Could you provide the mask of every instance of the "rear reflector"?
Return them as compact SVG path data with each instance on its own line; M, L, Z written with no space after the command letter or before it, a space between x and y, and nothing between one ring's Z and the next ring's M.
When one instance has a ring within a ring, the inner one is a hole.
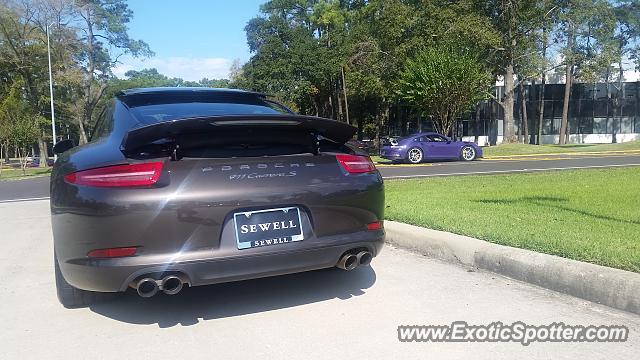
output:
M163 162L153 162L151 163L143 163L119 165L105 167L86 170L76 172L65 175L65 181L72 184L99 187L122 187L149 186L155 184L158 180L161 174L163 166Z
M135 247L124 247L120 248L99 249L90 251L87 255L90 258L111 258L133 256L136 254L137 248Z
M384 227L384 223L381 219L381 221L378 221L367 224L367 229L370 231L375 231L379 230Z
M353 174L362 173L368 173L373 172L376 170L375 166L371 160L368 156L353 155L347 154L337 154L336 158L341 166L349 173Z

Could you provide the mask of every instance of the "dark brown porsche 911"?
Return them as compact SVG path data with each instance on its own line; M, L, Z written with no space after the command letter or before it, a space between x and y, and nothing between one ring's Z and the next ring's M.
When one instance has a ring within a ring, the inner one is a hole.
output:
M63 305L70 307L88 305L101 293L122 292L131 286L140 296L151 297L157 293L176 294L186 285L196 286L334 267L350 270L368 264L382 249L385 234L383 226L384 192L382 178L367 155L345 144L355 134L355 128L333 120L298 115L258 93L221 89L191 88L128 89L114 98L98 118L91 142L76 148L68 141L59 142L54 149L59 155L51 177L51 208L55 250L55 267L58 296Z

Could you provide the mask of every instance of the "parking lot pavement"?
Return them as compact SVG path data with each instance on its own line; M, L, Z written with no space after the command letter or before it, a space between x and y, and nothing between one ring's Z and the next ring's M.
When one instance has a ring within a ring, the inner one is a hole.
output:
M143 300L132 294L125 294L110 302L82 309L66 310L58 303L55 294L52 260L52 244L47 200L0 204L0 218L2 226L0 261L0 320L0 359L192 359L251 358L361 358L366 359L455 358L539 358L572 359L636 358L640 347L640 317L518 282L489 273L477 272L389 247L368 267L346 272L332 269L279 277L189 289L173 297L163 295ZM509 323L517 321L538 325L560 322L575 325L626 325L631 329L626 343L534 343L525 347L516 343L402 343L397 340L397 325L447 324L460 319L471 324L488 324L494 321Z

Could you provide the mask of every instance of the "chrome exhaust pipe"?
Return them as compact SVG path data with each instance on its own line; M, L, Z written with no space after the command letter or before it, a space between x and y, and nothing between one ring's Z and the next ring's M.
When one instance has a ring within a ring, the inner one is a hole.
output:
M151 278L143 278L136 283L135 287L138 295L144 298L148 298L154 296L158 292L159 288L156 280Z
M163 292L168 295L174 295L178 293L182 290L184 283L180 277L173 275L164 277L161 281L161 287Z
M336 266L341 269L348 271L355 269L358 265L359 264L357 256L353 254L344 254L340 259L337 265Z
M372 260L373 257L371 252L367 251L361 251L356 255L358 262L359 266L366 266L370 264Z

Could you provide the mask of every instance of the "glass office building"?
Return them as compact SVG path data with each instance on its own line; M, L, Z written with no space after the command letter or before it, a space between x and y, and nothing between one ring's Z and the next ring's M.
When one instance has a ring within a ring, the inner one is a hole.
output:
M616 84L593 84L578 83L573 85L569 109L569 130L571 143L611 143L615 135L616 143L640 139L640 82L625 82L622 89L618 89ZM534 143L538 133L541 102L543 111L541 137L542 143L557 143L562 114L565 84L549 84L545 85L543 98L541 94L541 84L525 85L523 98L516 87L514 110L515 133L520 134L524 131L522 111L522 98L525 100L529 138L523 141ZM501 143L502 139L504 112L495 101L487 100L480 104L479 112L473 111L463 115L458 127L458 134L463 136L465 140L478 141L481 145ZM501 98L503 94L503 87L496 87L496 97Z

